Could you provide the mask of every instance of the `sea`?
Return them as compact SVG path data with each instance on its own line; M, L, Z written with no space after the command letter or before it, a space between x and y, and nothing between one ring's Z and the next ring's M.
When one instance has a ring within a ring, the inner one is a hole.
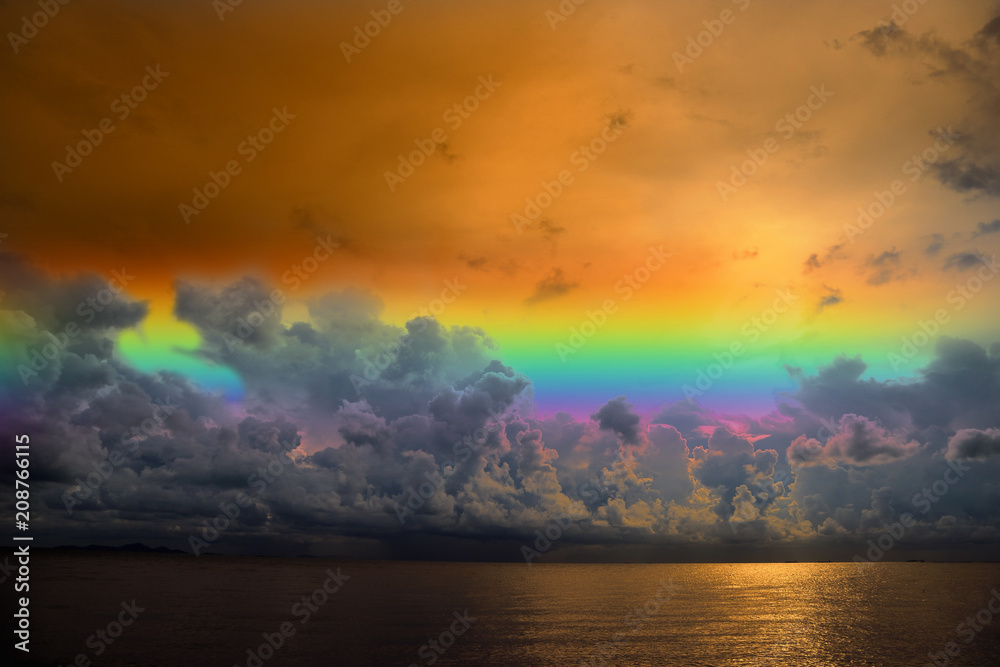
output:
M784 665L841 666L1000 665L1000 563L908 563L618 564L554 564L363 561L54 551L36 551L31 560L29 654L10 649L16 638L6 631L8 664L200 667L347 666L696 666L703 667ZM8 581L4 583L4 620L11 621L15 596Z

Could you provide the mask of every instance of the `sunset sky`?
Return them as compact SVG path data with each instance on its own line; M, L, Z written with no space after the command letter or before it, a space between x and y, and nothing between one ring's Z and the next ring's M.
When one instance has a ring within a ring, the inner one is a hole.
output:
M1000 535L1000 337L998 333L1000 222L1000 15L995 2L729 2L586 2L564 17L557 2L202 2L70 2L33 32L24 22L39 6L17 1L0 5L8 45L1 71L0 318L3 429L29 433L45 451L51 542L139 539L184 548L188 535L245 484L251 464L291 443L295 469L257 497L253 518L230 530L217 550L276 551L282 538L304 551L385 555L407 540L520 540L561 511L578 516L568 540L582 551L614 545L817 545L849 558L905 511L921 518L913 549L995 544ZM166 396L181 405L81 507L67 513L64 495ZM973 471L927 515L914 508L912 494L964 459ZM469 461L447 466L452 443L497 420L503 425ZM405 522L395 508L434 469L449 480ZM30 367L32 355L73 321L83 333L42 368ZM125 290L89 322L77 307L104 287L124 275ZM601 500L591 502L579 490L587 480L601 480Z

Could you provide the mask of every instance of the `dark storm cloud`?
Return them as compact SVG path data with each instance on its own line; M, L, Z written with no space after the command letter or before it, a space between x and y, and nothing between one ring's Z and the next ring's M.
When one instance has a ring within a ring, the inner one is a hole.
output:
M133 543L137 538L184 549L241 491L253 500L210 549L214 551L284 553L288 548L325 553L344 544L371 544L395 554L394 544L409 538L439 545L451 540L513 545L510 558L520 558L518 546L558 515L574 517L561 544L572 549L604 544L671 545L736 542L750 547L789 539L842 542L878 529L924 485L934 483L949 456L972 469L912 534L915 544L940 544L977 531L987 539L997 531L996 494L981 489L999 471L1000 346L991 353L970 342L942 338L933 361L905 385L862 378L867 367L860 358L839 358L813 375L790 369L798 385L772 414L756 419L715 413L687 400L663 407L648 426L623 396L610 399L585 421L565 414L534 416L530 380L496 358L488 336L475 328L445 327L431 318L414 318L402 329L380 321L381 301L364 291L337 292L309 301L310 322L267 321L259 340L244 339L228 330L250 316L271 287L246 278L221 288L184 284L179 289L177 311L197 326L203 337L203 356L238 369L244 384L244 400L234 405L172 373L142 374L115 357L113 330L90 330L15 394L4 397L3 428L31 434L37 498L49 516L38 540ZM22 279L18 304L28 310L0 310L17 355L26 355L47 308ZM40 294L57 290L76 296L79 284L35 282ZM112 458L117 462L106 476L98 472ZM32 269L21 262L17 270L29 277Z
M674 427L682 433L690 437L696 429L702 426L721 426L722 424L711 410L705 408L692 399L681 401L664 406L650 421L654 424L668 424Z
M919 371L918 380L904 384L861 378L868 366L861 358L837 357L831 365L821 368L815 376L799 378L799 388L792 395L797 402L813 414L836 420L847 414L866 416L890 430L914 425L917 429L979 427L991 426L1000 418L995 407L1000 401L1000 356L990 354L980 346L970 341L941 337L935 347L936 358Z
M727 520L733 517L736 507L734 498L741 494L741 486L757 500L752 503L757 511L764 509L777 498L785 494L785 487L773 479L778 454L774 449L755 450L753 444L744 436L735 434L726 427L719 427L714 430L705 447L697 446L692 451L693 462L692 475L702 484L715 492L717 499L712 510L721 519Z
M6 309L30 312L42 329L53 331L63 330L70 322L85 330L122 329L135 325L147 315L147 303L131 300L127 295L128 286L137 276L124 267L111 267L107 279L88 273L71 279L54 280L28 262L27 258L11 252L0 252L0 282L3 286L3 304Z
M858 465L880 464L909 456L916 452L920 445L915 440L908 441L890 433L868 418L852 414L845 414L840 418L837 431L822 445L814 439L808 439L802 436L790 445L788 452L789 461L800 464L808 464L836 462L846 462Z
M1000 429L993 428L988 430L972 429L963 429L957 432L948 443L947 458L952 459L984 459L1000 455Z
M639 444L641 417L632 411L633 406L627 402L626 397L620 396L608 402L590 417L599 423L599 428L612 431L622 438L623 443L630 445L635 445Z
M193 285L181 282L176 285L175 315L180 319L189 321L203 331L240 338L254 345L263 345L279 335L282 304L273 302L270 289L255 279L245 278L217 292L203 289Z

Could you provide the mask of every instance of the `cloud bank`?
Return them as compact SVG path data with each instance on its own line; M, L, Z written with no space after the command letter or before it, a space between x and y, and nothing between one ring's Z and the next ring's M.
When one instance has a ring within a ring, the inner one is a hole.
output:
M200 362L229 366L242 377L244 396L236 402L173 372L143 373L125 363L115 349L117 333L142 321L146 308L123 294L88 321L75 308L106 286L93 276L53 281L15 255L0 255L5 293L0 321L12 345L3 380L3 431L31 435L33 494L43 543L146 542L188 549L191 536L202 537L224 504L244 500L240 513L211 543L210 550L226 553L303 553L371 556L464 557L489 544L490 558L518 560L519 548L556 519L570 522L551 556L606 559L617 550L654 549L655 557L684 557L708 546L754 549L814 549L848 556L904 512L917 516L907 548L939 548L956 543L995 545L1000 535L1000 410L1000 356L970 341L941 338L933 361L905 383L866 379L862 359L839 357L813 374L789 367L797 386L764 417L718 414L689 401L665 405L656 415L639 414L624 396L611 397L586 419L535 413L531 379L504 364L493 340L477 327L445 327L432 318L414 318L403 329L380 320L381 301L370 293L341 290L307 302L308 321L287 322L280 304L262 313L273 288L247 277L222 287L178 283L175 314L201 332ZM958 460L969 470L924 514L915 498ZM60 345L52 342L71 320L80 330ZM33 368L32 353L49 345L43 368ZM4 480L11 480L11 456L4 456Z

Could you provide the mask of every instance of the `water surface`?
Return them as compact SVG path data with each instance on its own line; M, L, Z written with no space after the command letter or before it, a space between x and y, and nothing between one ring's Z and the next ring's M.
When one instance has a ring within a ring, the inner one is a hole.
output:
M276 665L436 665L547 666L583 664L635 666L822 665L895 666L928 664L928 656L954 641L961 650L947 665L1000 665L1000 617L973 634L956 635L956 626L986 607L992 589L1000 588L1000 564L879 563L861 571L853 564L677 564L631 565L372 562L120 554L38 552L33 560L31 602L34 631L31 658L37 664L69 664L82 652L96 665L248 665L248 648L256 649L286 621L296 630L263 664ZM145 611L96 659L87 637L116 619L122 603L134 600ZM306 619L292 607L311 595L336 571L350 578ZM428 647L432 637L449 645L443 653ZM455 613L476 619L457 623ZM5 595L5 616L9 619L10 597Z

